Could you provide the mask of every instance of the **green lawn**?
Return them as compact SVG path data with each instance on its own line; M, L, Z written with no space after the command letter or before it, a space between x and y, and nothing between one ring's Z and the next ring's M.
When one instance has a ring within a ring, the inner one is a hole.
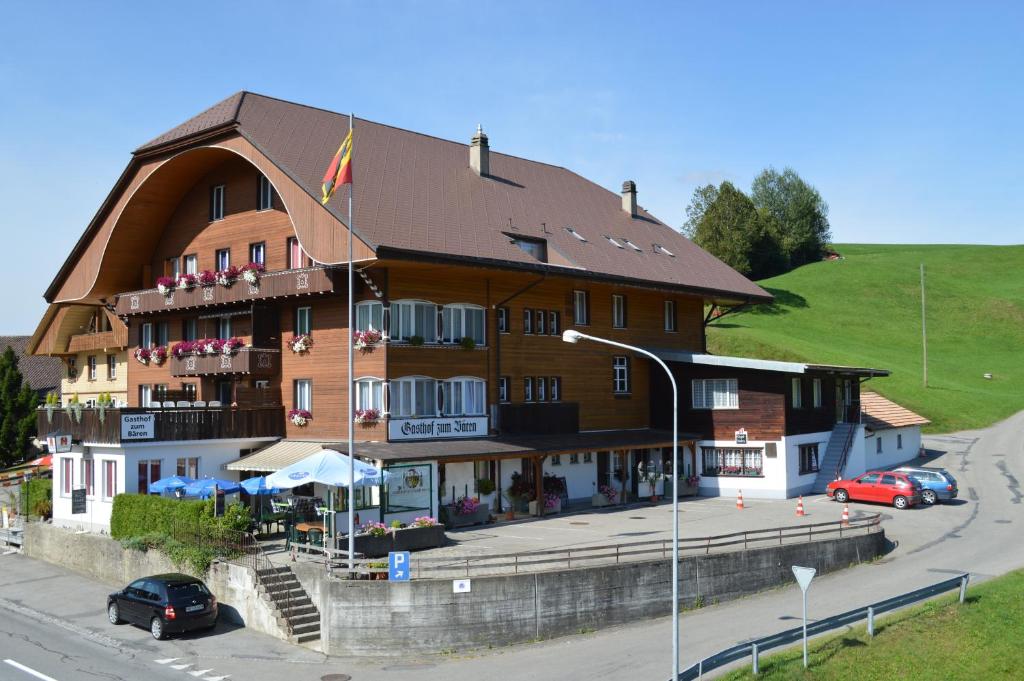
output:
M1024 246L894 245L860 245L836 245L844 260L815 263L758 283L776 296L776 304L729 316L709 328L708 350L720 354L876 367L890 370L893 376L870 380L866 386L929 418L933 424L925 430L939 432L987 426L1024 408L1024 362L1020 361L1024 338ZM929 388L922 386L922 368L919 264L926 266L929 374ZM982 377L992 372L991 381Z
M979 680L1024 678L1024 647L1020 643L1020 633L1024 628L1024 571L1018 571L969 588L967 602L959 606L954 594L912 609L877 619L875 639L868 638L864 626L810 645L808 671L802 668L802 650L798 647L760 660L760 674L755 678L748 669L728 674L725 679L844 681L890 681L894 679Z

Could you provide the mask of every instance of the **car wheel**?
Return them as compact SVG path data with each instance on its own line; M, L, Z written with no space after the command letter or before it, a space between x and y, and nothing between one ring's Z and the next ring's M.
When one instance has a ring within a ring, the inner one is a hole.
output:
M119 612L119 608L116 602L113 602L108 605L107 613L108 611L108 619L111 624L117 625L123 623L123 621L120 617Z
M901 495L899 495L893 498L893 505L896 509L905 510L908 506L908 502L907 498Z
M150 630L154 639L159 640L163 640L165 637L163 622L158 616L151 619Z
M844 489L837 489L834 493L834 500L840 503L844 503L848 502L849 498L848 492Z
M932 505L937 502L937 497L936 493L932 490L924 490L922 494L922 499L925 504Z

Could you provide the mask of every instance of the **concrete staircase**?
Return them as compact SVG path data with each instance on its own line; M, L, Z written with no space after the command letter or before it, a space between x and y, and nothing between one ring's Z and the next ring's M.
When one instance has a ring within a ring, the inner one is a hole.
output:
M321 636L320 631L320 613L290 568L286 566L276 566L269 568L257 570L257 589L260 596L271 605L278 623L284 631L289 632L289 640L294 643L303 644L319 640Z
M819 471L812 488L814 493L824 493L829 482L835 479L837 475L843 473L837 469L841 462L845 461L852 445L853 439L859 424L851 423L836 423L832 432L824 455L819 464Z

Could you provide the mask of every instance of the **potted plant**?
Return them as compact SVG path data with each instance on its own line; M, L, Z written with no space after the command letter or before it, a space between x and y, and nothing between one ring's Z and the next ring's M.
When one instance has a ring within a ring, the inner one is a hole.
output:
M46 410L48 422L52 423L52 418L54 410L60 405L60 399L56 392L49 392L46 396L44 408Z
M292 424L298 427L304 427L312 417L310 411L303 409L293 409L288 412L288 418Z
M156 279L156 287L160 295L167 296L172 293L177 283L173 277L162 276Z
M149 362L151 357L151 353L149 349L141 347L135 349L133 354L136 360L143 365L147 365Z
M693 474L684 479L680 489L680 496L697 496L699 493L699 485L700 475Z
M197 277L197 282L200 286L207 287L214 286L217 282L217 273L209 270L203 270Z
M168 354L166 346L155 346L150 352L150 362L155 366L161 366L166 361Z
M372 409L368 409L356 410L354 414L354 420L356 424L369 425L373 425L377 423L380 417L379 410L370 408Z
M190 291L195 287L198 282L198 278L196 274L187 273L179 276L176 282L176 287L186 291Z
M460 527L486 523L490 518L490 514L489 510L475 499L468 496L462 496L455 500L454 504L449 505L448 522L450 527Z
M377 581L383 580L384 581L388 580L389 574L388 570L389 566L388 561L379 561L377 562L371 562L367 563L367 567L373 570L368 575L370 580Z
M382 338L382 333L372 328L364 331L354 331L353 336L354 348L361 351L367 352L372 351L373 346L380 342Z
M614 505L618 499L618 494L616 490L610 486L606 485L601 485L599 488L597 493L592 496L592 505L595 507L600 507Z
M250 262L241 268L241 277L251 286L258 286L261 274L266 270L263 264Z
M310 334L299 334L292 337L288 342L288 344L293 353L300 354L308 352L313 344L312 338Z
M370 521L361 526L354 537L354 550L372 558L386 556L393 548L393 539L391 530L382 523L375 521Z
M419 335L411 335L408 340L409 345L418 347L424 345L425 341L424 337Z
M516 511L526 511L528 500L531 494L531 487L522 477L520 473L514 472L511 477L511 484L507 491L507 497L510 503L510 508Z
M392 530L394 546L392 550L399 551L410 551L440 547L444 545L446 540L443 526L434 518L426 516L416 518L406 526Z
M465 350L471 350L475 349L476 345L475 340L471 337L462 337L459 341L459 345Z
M224 270L221 270L216 273L216 283L225 287L231 287L241 274L241 270L236 266L232 265Z

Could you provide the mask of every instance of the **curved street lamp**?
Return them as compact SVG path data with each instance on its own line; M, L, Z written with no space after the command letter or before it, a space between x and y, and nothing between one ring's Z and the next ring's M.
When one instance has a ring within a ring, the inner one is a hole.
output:
M679 545L678 472L678 392L675 378L665 363L654 354L641 348L589 335L571 329L563 332L562 341L576 345L581 340L587 340L628 350L648 357L664 369L671 383L673 396L672 405L673 429L672 457L673 491L672 508L673 516L672 565L671 571L672 577L672 681L677 681L679 673Z

